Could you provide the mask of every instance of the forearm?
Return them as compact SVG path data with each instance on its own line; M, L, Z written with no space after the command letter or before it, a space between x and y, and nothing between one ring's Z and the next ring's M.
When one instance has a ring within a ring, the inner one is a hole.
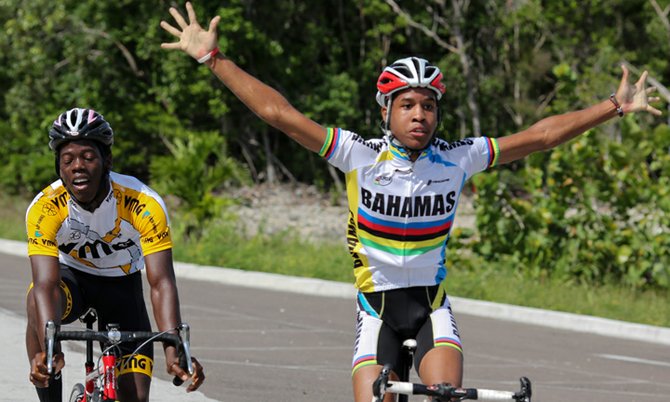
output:
M181 322L181 318L179 308L178 292L174 280L165 279L156 284L152 285L150 295L155 320L159 331L169 330L178 326Z
M607 100L582 110L567 113L560 115L549 117L540 121L530 128L542 132L544 137L543 146L543 150L548 150L566 142L590 129L599 125L612 118L617 117L617 113L611 101Z
M611 101L607 100L585 109L545 118L532 125L528 129L512 135L497 139L500 147L500 164L508 163L525 157L533 152L549 150L572 139L588 130L617 116L616 110Z
M40 346L44 351L45 339L45 330L47 321L53 321L57 324L60 324L60 315L58 314L59 298L59 292L58 285L50 284L41 284L39 285L34 285L32 290L36 308L35 327Z
M206 64L223 84L254 113L267 123L285 132L285 127L282 126L281 117L284 111L293 108L286 98L273 88L254 77L239 67L231 60L220 54L218 54L210 60Z

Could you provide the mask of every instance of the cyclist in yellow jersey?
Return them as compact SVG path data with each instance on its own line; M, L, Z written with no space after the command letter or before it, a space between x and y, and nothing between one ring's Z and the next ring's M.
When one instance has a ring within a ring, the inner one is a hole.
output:
M75 108L62 113L54 122L49 132L49 146L55 153L55 168L59 179L40 192L29 206L26 216L29 255L33 280L27 295L27 324L26 342L28 357L31 365L30 380L35 385L41 402L62 401L62 383L60 371L65 363L61 352L54 357L55 375L49 376L46 369L44 346L45 324L48 320L65 323L73 322L90 308L96 309L100 329L104 330L107 323L119 323L121 329L129 331L150 331L151 327L143 296L141 270L146 267L146 276L151 288L151 298L155 320L160 331L175 328L181 323L178 295L172 261L172 245L167 211L160 196L136 178L112 172L112 156L113 130L104 117L92 109ZM138 345L130 344L122 347L126 362L119 371L119 401L148 401L153 364L153 348L149 342L135 357L130 355ZM190 377L179 365L175 347L165 347L167 372L186 381ZM196 390L205 379L201 365L193 358L195 371L186 392Z
M440 70L422 58L414 57L400 59L384 69L377 82L377 100L380 105L384 134L382 138L365 140L352 131L323 127L297 110L277 91L247 73L217 50L217 26L221 17L214 17L206 30L199 25L192 4L186 3L187 19L174 8L168 9L177 26L161 21L161 27L179 40L172 43L162 43L162 48L181 50L209 68L241 101L263 120L310 150L317 153L345 173L350 214L347 239L353 260L357 290L357 326L352 375L355 400L360 402L372 400L372 385L384 364L396 364L401 342L407 338L416 338L418 345L414 363L424 384L448 383L461 387L463 365L460 338L444 289L446 245L462 186L471 176L492 166L521 159L533 152L550 149L618 115L643 111L658 115L662 113L648 103L659 99L647 96L656 88L646 88L646 71L634 85L628 84L628 70L624 67L619 89L610 98L585 109L546 118L518 133L501 138L481 137L450 143L435 137L439 119L438 102L445 92Z

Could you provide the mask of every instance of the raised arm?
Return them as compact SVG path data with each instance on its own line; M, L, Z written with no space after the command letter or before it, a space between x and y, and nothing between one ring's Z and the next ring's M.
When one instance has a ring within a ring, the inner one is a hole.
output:
M199 25L191 3L187 1L186 5L188 24L179 11L172 6L169 10L179 28L175 27L164 21L160 23L162 28L179 39L177 42L160 44L162 48L181 50L197 60L206 59L205 63L227 88L253 112L267 123L283 132L311 151L318 152L325 141L326 135L325 128L313 121L297 110L277 91L244 71L232 61L216 51L217 47L217 26L221 17L217 16L211 20L207 32Z
M645 71L634 85L629 84L628 79L629 73L627 68L622 64L622 78L614 99L609 99L585 109L549 117L539 121L525 130L509 136L497 139L500 150L500 163L508 163L525 157L531 153L550 149L563 143L606 121L619 115L616 104L619 104L621 113L648 112L658 116L662 112L648 103L659 101L658 97L647 96L654 91L655 87L646 87L647 72Z

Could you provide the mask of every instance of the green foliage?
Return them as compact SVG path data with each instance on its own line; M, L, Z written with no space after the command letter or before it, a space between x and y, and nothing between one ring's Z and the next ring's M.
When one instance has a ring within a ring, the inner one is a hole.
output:
M651 135L636 128L631 117L625 117L623 140L616 142L600 131L594 131L547 154L536 155L528 159L525 165L517 170L502 169L476 177L477 209L481 239L474 247L484 257L506 260L526 269L535 278L553 277L566 281L601 284L618 281L632 287L669 288L670 209L667 200L667 179L657 173L670 167L666 151L656 156L657 149L668 149L668 127L664 126Z
M151 163L152 184L159 193L168 194L176 196L183 202L188 214L182 217L191 229L201 225L201 223L221 214L223 207L231 204L231 200L215 195L216 191L232 185L249 184L248 173L240 167L238 163L227 154L224 139L215 132L207 132L195 133L188 131L178 133L173 140L164 139L171 155L155 157Z
M249 72L279 90L297 108L321 124L351 129L366 137L378 136L379 109L374 100L376 79L382 67L392 60L412 54L429 58L441 67L448 91L442 102L444 131L452 139L471 135L475 119L479 119L482 134L496 137L517 132L541 118L594 104L616 89L622 60L663 83L670 83L670 31L648 0L550 2L546 1L398 2L403 13L396 13L385 0L304 1L234 0L223 2L204 0L193 3L203 26L213 15L220 15L219 44L222 51ZM55 179L53 156L47 147L47 129L59 113L74 106L93 107L102 113L115 130L114 169L147 180L166 196L177 196L190 212L184 216L190 229L203 219L215 219L223 204L218 195L240 182L268 180L270 169L333 192L333 180L323 161L259 120L206 69L180 53L161 50L159 44L175 40L158 26L161 19L170 20L167 4L126 0L113 2L61 0L0 0L0 139L4 149L0 156L0 187L6 194L33 194ZM476 177L480 231L463 240L454 235L451 245L475 250L472 258L482 256L509 262L533 277L553 277L574 282L621 281L629 286L668 288L668 168L669 128L650 116L635 115L553 150Z

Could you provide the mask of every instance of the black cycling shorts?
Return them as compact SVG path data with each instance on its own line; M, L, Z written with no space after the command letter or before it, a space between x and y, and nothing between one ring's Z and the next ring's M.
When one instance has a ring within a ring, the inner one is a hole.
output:
M353 373L361 367L372 365L383 365L390 364L395 370L402 366L401 346L406 339L416 339L417 346L414 356L414 365L418 372L422 359L429 350L438 347L450 347L462 352L462 348L458 329L443 285L436 285L396 289L385 291L365 293L359 292L357 299L357 327L352 369Z
M62 318L62 323L67 324L76 320L91 308L95 309L97 314L98 330L105 331L108 323L117 323L121 331L151 331L151 325L144 300L141 272L137 272L121 277L107 277L92 275L77 270L61 264L61 290L65 303L65 308ZM151 360L148 364L153 365L153 343L148 343L137 352ZM135 351L139 343L129 342L120 345L121 356L125 356ZM141 372L150 374L150 370L138 370ZM143 361L132 363L144 365Z

